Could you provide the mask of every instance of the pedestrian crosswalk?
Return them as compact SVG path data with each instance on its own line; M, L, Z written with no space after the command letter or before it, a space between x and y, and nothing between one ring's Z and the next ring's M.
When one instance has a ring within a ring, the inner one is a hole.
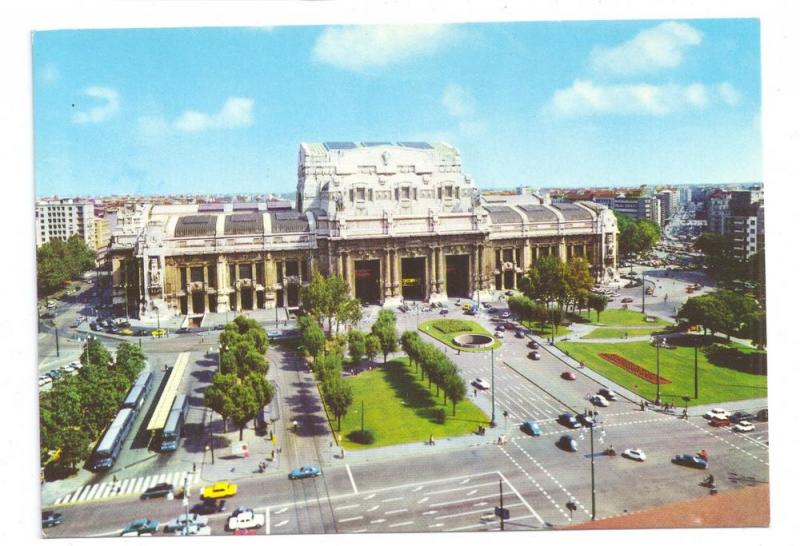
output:
M188 478L188 484L191 486L197 483L200 479L199 473L183 471L123 479L116 482L112 479L99 483L84 486L71 493L57 499L52 505L57 505L94 500L130 494L139 494L157 483L171 483L178 489L184 485L184 481Z

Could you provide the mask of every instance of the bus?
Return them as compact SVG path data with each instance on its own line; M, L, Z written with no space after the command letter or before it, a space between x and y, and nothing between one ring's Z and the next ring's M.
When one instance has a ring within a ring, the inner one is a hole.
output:
M165 425L161 433L161 437L160 452L172 452L177 450L181 434L181 431L188 408L188 397L184 394L178 394L175 398Z
M122 408L131 408L138 412L145 400L151 388L153 380L153 374L148 370L146 370L141 372L133 386L132 386L123 403Z
M98 444L92 459L91 467L93 471L108 470L113 466L125 440L130 432L135 416L135 411L131 408L123 408L117 415L110 425Z

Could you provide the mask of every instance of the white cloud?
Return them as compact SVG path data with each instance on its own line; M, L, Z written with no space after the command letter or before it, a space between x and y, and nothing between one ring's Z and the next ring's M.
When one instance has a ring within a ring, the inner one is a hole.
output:
M729 82L724 82L718 85L718 92L724 102L730 106L734 106L738 104L740 96L738 92Z
M101 104L88 109L76 111L73 115L72 119L74 123L83 124L91 123L95 124L104 122L119 111L119 97L117 92L110 88L98 86L91 86L83 90L83 95L101 101Z
M55 83L60 77L60 73L57 67L50 63L43 66L38 75L39 76L39 80L45 83Z
M354 71L361 71L375 67L380 67L410 59L435 51L453 37L453 27L445 25L416 25L410 26L397 25L393 26L361 26L331 27L324 29L317 39L313 51L314 59L341 68Z
M475 103L474 99L470 93L460 85L451 82L446 88L442 96L441 102L450 116L462 118L470 116L474 113L475 107Z
M703 36L701 32L686 23L666 22L640 32L634 38L617 46L612 47L598 46L591 52L590 65L596 72L622 76L653 72L662 69L675 67L681 64L685 52L691 47L701 43Z
M181 114L173 124L176 129L186 132L198 132L213 129L224 129L246 127L252 125L253 121L252 111L254 100L249 98L232 97L227 99L221 110L217 113L211 114L193 111L187 111Z
M590 115L665 115L690 109L700 110L720 101L731 107L730 96L738 94L731 84L712 86L696 83L683 86L674 84L656 85L642 83L632 84L610 85L597 84L587 80L576 80L570 87L556 91L547 107L548 110L560 116L571 117Z

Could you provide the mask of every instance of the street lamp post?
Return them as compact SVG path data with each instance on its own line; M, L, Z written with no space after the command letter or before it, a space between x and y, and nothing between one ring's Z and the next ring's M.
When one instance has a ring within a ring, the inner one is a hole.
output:
M694 348L694 398L697 399L699 395L698 380L698 348L696 345Z
M657 368L656 379L656 388L657 386L656 395L656 404L660 403L660 352L661 338L656 336L656 364Z
M589 428L590 430L590 443L591 465L591 491L592 513L592 520L594 521L596 517L596 511L595 507L596 501L595 472L594 442L594 438L593 434L595 423L595 421L593 417Z
M188 536L189 532L189 497L190 495L188 483L188 472L184 477L183 496L182 503L184 507L184 514L185 518L184 523L184 536Z
M495 396L494 367L494 347L491 350L491 380L492 402L492 413L490 425L492 427L496 427L495 416Z
M645 278L645 274L643 270L642 273L642 312L644 315L645 311L645 283L646 285Z
M155 309L157 317L157 327L160 331L160 315L158 306L156 306Z

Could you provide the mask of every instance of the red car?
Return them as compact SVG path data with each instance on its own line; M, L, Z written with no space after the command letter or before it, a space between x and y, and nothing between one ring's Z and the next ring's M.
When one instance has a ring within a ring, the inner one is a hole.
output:
M504 325L505 329L507 330L511 330L515 328L514 324L510 322L506 322Z
M566 380L575 380L576 378L575 374L571 372L567 371L566 371L561 374L561 378L565 379Z
M718 427L726 426L730 425L730 421L729 418L725 417L715 417L710 420L710 422L711 426Z

